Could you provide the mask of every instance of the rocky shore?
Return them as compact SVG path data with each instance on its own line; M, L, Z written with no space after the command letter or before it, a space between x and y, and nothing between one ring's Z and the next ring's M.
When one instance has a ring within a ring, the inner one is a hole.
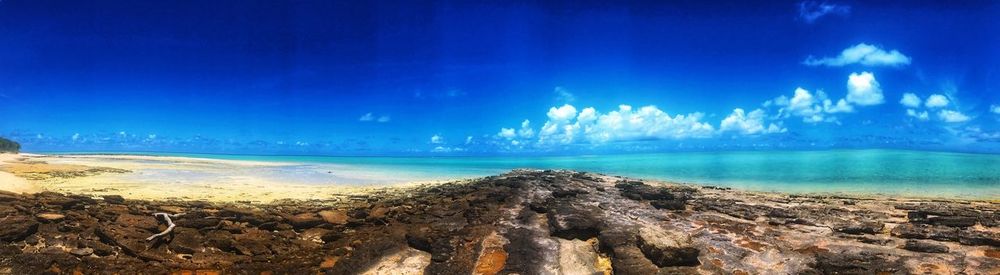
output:
M1000 202L809 196L745 192L719 188L655 183L581 172L518 170L506 174L474 180L385 190L321 200L231 204L196 201L144 201L112 196L97 197L46 192L28 195L0 192L0 274L525 274L1000 274ZM166 235L147 240L150 236L168 229L167 215L176 226Z

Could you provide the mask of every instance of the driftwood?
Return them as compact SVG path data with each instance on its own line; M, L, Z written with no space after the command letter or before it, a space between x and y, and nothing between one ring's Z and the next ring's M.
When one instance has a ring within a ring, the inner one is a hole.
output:
M151 241L156 238L170 233L176 227L171 218L172 217L176 218L184 214L182 213L178 214L158 213L153 213L154 217L161 217L165 220L168 225L168 228L162 232L155 234L151 236L146 239L147 241Z

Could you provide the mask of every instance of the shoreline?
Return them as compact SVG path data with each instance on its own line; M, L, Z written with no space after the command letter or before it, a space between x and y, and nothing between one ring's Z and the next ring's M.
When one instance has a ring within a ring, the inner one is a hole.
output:
M383 189L404 189L417 186L439 184L452 181L473 181L487 176L453 177L430 180L401 180L386 176L392 171L368 171L347 165L281 161L238 160L190 157L122 154L87 154L47 155L23 153L19 154L0 154L0 180L14 183L0 187L0 189L17 193L50 191L77 194L130 196L139 199L162 200L203 200L220 202L245 201L268 202L278 200L299 200L324 199L321 194L342 195L360 194ZM640 177L633 177L640 180L698 187L713 187L734 189L741 192L811 197L848 197L858 199L891 200L937 200L963 202L1000 202L1000 198L986 194L981 197L960 197L944 195L889 194L860 191L852 192L757 190L750 188L728 187L712 183L680 182ZM307 175L300 183L277 174L261 177L260 169L276 169L274 173L285 173L287 167L309 167L290 172ZM30 173L18 173L16 166L23 163L38 163ZM23 176L54 173L60 176L28 179ZM204 178L191 178L192 173L206 174ZM329 182L315 183L326 179L324 174L330 175ZM143 171L155 171L155 174L143 175ZM231 171L239 168L246 171ZM64 172L72 172L67 177Z

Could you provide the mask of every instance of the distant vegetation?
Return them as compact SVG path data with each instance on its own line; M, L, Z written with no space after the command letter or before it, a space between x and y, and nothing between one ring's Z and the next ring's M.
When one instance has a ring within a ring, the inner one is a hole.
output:
M6 152L18 153L20 149L20 144L14 141L1 137L0 138L0 153L8 153Z

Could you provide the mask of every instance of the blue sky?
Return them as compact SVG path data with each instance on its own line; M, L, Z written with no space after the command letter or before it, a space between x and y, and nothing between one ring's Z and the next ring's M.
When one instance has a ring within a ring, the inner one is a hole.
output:
M298 1L289 4L270 1L83 1L0 1L0 134L21 142L26 151L157 151L267 154L398 155L575 154L691 150L899 148L1000 153L1000 22L1000 5L996 1L875 3L857 2L702 1L606 3L583 1L505 1L470 3L466 1Z

